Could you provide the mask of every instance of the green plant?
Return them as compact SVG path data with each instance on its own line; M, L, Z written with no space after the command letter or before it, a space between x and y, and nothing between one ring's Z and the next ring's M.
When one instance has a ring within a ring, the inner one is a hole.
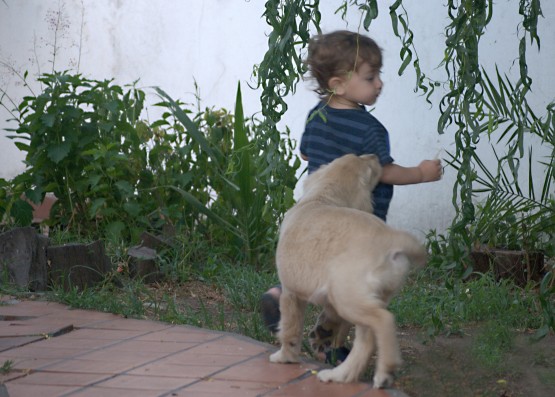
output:
M506 325L497 321L487 321L483 328L481 329L472 349L474 356L487 368L495 369L499 371L502 370L502 361L506 352L507 352L513 347L513 333Z
M468 236L474 240L473 247L478 248L482 246L493 248L512 250L522 250L528 252L544 252L549 256L553 256L553 242L550 238L550 233L554 226L553 213L549 213L537 211L533 213L522 213L519 209L514 208L514 204L498 200L498 196L490 196L483 204L478 204L474 222L468 228ZM534 209L530 207L530 212Z
M14 129L17 148L26 152L27 171L15 178L13 183L23 184L25 197L35 203L40 203L48 191L54 193L58 200L53 208L53 218L62 225L82 232L99 229L117 239L121 237L128 238L134 235L132 225L143 226L148 224L138 209L135 187L141 185L141 172L146 166L146 149L143 144L148 128L138 119L143 107L144 93L134 88L127 91L109 81L96 81L65 73L44 74L39 80L45 86L41 95L25 97L19 107L18 126Z
M31 224L32 209L27 200L40 203L47 192L53 192L58 199L51 213L50 225L76 234L95 238L104 237L115 243L136 241L143 230L179 232L196 241L200 236L221 253L252 264L267 264L271 257L280 219L293 202L293 192L299 160L293 161L293 145L286 130L277 143L268 138L267 126L253 118L244 117L240 87L237 91L237 100L234 115L223 109L200 110L195 114L160 90L156 90L163 101L157 104L164 111L161 119L148 123L139 119L144 107L145 93L133 86L127 91L109 81L97 81L64 72L44 75L39 79L45 88L41 94L26 97L13 113L17 125L12 136L19 148L26 152L26 171L11 181L0 181L0 215L16 224Z
M456 334L466 325L480 323L486 321L495 321L509 329L538 329L541 325L541 310L535 301L534 293L516 288L511 280L495 281L491 274L462 283L452 276L444 282L437 275L444 276L444 272L431 267L414 274L400 293L391 303L391 309L395 316L399 326L416 326L424 329L429 336L433 336L439 333Z
M2 365L0 368L0 373L6 375L4 374L8 374L12 370L14 362L12 361L14 360L6 360Z
M216 227L209 226L207 231L211 237L232 248L235 255L239 254L242 260L252 264L264 264L274 247L278 225L284 213L294 202L293 191L296 180L295 173L301 162L297 159L293 160L293 147L287 130L276 147L269 137L268 126L253 119L247 121L243 112L240 86L238 86L235 113L231 115L225 112L206 112L201 120L208 128L209 134L192 133L194 123L177 103L162 90L157 90L164 102L159 104L167 107L171 112L172 118L188 128L193 143L200 148L199 155L195 160L198 167L205 170L206 184L211 188L206 192L209 200L203 203L192 193L176 186L168 186L179 193L182 197L194 210L210 219Z
M71 306L75 308L90 309L124 315L125 317L143 318L145 314L145 308L143 304L144 296L149 296L148 290L143 283L123 277L119 277L109 274L103 282L96 286L90 288L80 289L75 287L65 288L62 286L53 285L52 290L48 296L52 299Z
M535 335L538 339L547 335L550 329L555 329L555 304L554 300L555 292L555 279L553 270L547 272L540 285L539 296L539 301L541 308L544 321L543 323L538 329Z
M469 117L474 117L476 133L486 134L489 141L495 140L495 144L491 143L491 150L496 159L496 168L492 169L485 164L476 151L472 151L469 159L472 163L472 196L484 197L478 205L478 212L473 206L464 222L467 226L461 236L468 236L467 243L472 244L472 238L485 239L492 245L519 247L523 249L537 249L553 255L552 235L555 228L555 200L551 187L555 177L553 170L555 147L555 125L552 123L554 104L548 105L546 114L543 118L537 117L525 97L526 89L518 86L513 86L507 77L502 77L498 71L495 80L491 79L485 71L482 71L485 80L482 86L485 93L481 99L481 104L471 111ZM538 159L534 154L534 144L530 143L526 151L524 142L526 137L541 140L542 146L547 149L547 157ZM532 171L537 165L545 167L546 173L539 187ZM519 179L519 170L522 165L529 169L524 187ZM463 163L453 154L451 163L459 172L463 172ZM461 232L455 223L453 233ZM499 149L503 152L502 156L498 154ZM473 233L468 233L469 225Z

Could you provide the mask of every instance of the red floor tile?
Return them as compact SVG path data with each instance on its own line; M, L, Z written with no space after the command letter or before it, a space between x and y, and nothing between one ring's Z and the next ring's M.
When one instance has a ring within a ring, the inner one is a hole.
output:
M143 335L137 337L136 340L162 342L185 342L198 343L217 339L221 338L221 335L211 331L203 331L199 329L186 326L173 326L172 328Z
M279 364L269 363L267 359L263 360L256 358L250 362L242 363L242 365L233 366L226 370L214 375L214 379L227 380L254 381L276 386L290 381L300 377L313 369L303 363L299 364Z
M46 367L42 367L41 369L46 371L59 373L63 372L76 373L85 373L108 374L116 374L127 371L135 367L135 364L127 362L120 362L112 360L106 361L80 360L81 359L71 359L55 363Z
M137 331L148 332L159 331L173 327L171 325L162 323L145 320L130 319L120 318L110 320L106 321L100 321L86 326L86 328L92 329L113 330L124 330Z
M120 375L119 375L108 380L96 384L94 387L131 390L149 390L162 392L179 388L191 383L192 380L181 377L159 376Z
M32 342L36 342L45 339L41 336L29 336L11 337L7 336L9 337L4 337L0 338L0 352L13 348L25 345Z
M3 352L8 354L0 355L0 363L3 363L8 360L14 361L13 362L12 368L26 372L40 368L60 362L60 359L30 358L20 358L16 352L10 351L8 352Z
M183 389L173 392L171 396L190 397L254 397L265 393L274 387L270 385L264 385L254 382L231 380L206 379L196 383Z
M155 341L147 341L134 339L115 344L109 347L110 351L116 352L135 351L139 351L157 353L176 353L196 346L196 343L189 342Z
M76 392L71 394L72 397L138 397L156 397L160 395L159 393L151 390L131 389L107 388L94 386L83 389L81 389Z
M36 385L16 384L10 383L5 384L9 397L29 397L33 396L48 397L58 397L68 393L77 389L73 387L56 386Z
M215 397L283 396L370 397L402 397L398 392L371 389L370 384L326 384L319 382L313 373L324 366L316 362L284 365L270 363L268 357L275 347L238 335L152 321L125 319L115 315L81 310L68 310L66 306L44 302L19 302L1 296L0 315L0 344L0 363L12 360L12 371L0 378L10 396L72 396L133 397L154 396ZM43 331L47 334L63 330L51 337L33 333Z
M83 329L78 329L63 335L63 339L94 339L114 341L128 340L145 334L145 331L119 330L93 329L85 328Z
M206 354L202 354L196 349L188 349L190 350L175 354L165 359L164 362L169 364L180 365L205 366L207 365L217 366L215 365L226 367L244 360L248 358L248 356L234 355L224 355L208 353Z
M193 349L200 354L210 354L227 355L242 356L246 357L256 355L263 352L268 351L269 347L257 344L250 343L230 336L224 336L224 337L211 341L211 343L201 344Z
M226 368L225 366L215 365L205 365L201 366L191 365L186 365L168 364L163 361L147 364L128 371L127 373L131 375L154 376L182 377L192 379L199 379L204 377L208 377Z
M79 373L67 373L59 372L61 373L43 372L35 372L23 378L18 379L12 382L14 384L40 385L59 386L72 386L79 387L101 381L106 378L106 375Z

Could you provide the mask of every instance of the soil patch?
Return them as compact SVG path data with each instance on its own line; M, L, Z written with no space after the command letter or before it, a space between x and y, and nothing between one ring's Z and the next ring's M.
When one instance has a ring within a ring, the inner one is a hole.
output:
M500 353L500 358L493 363L487 362L487 357L480 357L476 350L480 336L480 329L466 330L463 336L441 337L425 342L420 332L414 329L404 329L400 331L399 336L404 362L396 383L397 387L413 397L429 397L442 396L459 397L479 396L512 397L542 397L555 396L555 336L551 334L536 343L531 340L531 334L521 333L515 335L512 347L507 351Z

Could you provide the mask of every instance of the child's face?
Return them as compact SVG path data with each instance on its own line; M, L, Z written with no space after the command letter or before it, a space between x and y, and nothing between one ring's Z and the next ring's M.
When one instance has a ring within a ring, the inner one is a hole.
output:
M368 105L374 105L381 92L383 85L383 83L380 77L380 70L375 69L365 63L360 65L357 71L352 72L346 77L344 79L341 89L336 92L344 102L351 103L356 106L359 104Z

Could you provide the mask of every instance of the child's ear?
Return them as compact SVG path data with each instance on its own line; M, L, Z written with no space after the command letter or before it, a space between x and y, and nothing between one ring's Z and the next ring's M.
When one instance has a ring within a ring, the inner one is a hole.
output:
M333 77L329 79L328 84L329 87L332 93L336 95L340 95L340 96L345 94L344 87L344 79L343 79L339 77Z

